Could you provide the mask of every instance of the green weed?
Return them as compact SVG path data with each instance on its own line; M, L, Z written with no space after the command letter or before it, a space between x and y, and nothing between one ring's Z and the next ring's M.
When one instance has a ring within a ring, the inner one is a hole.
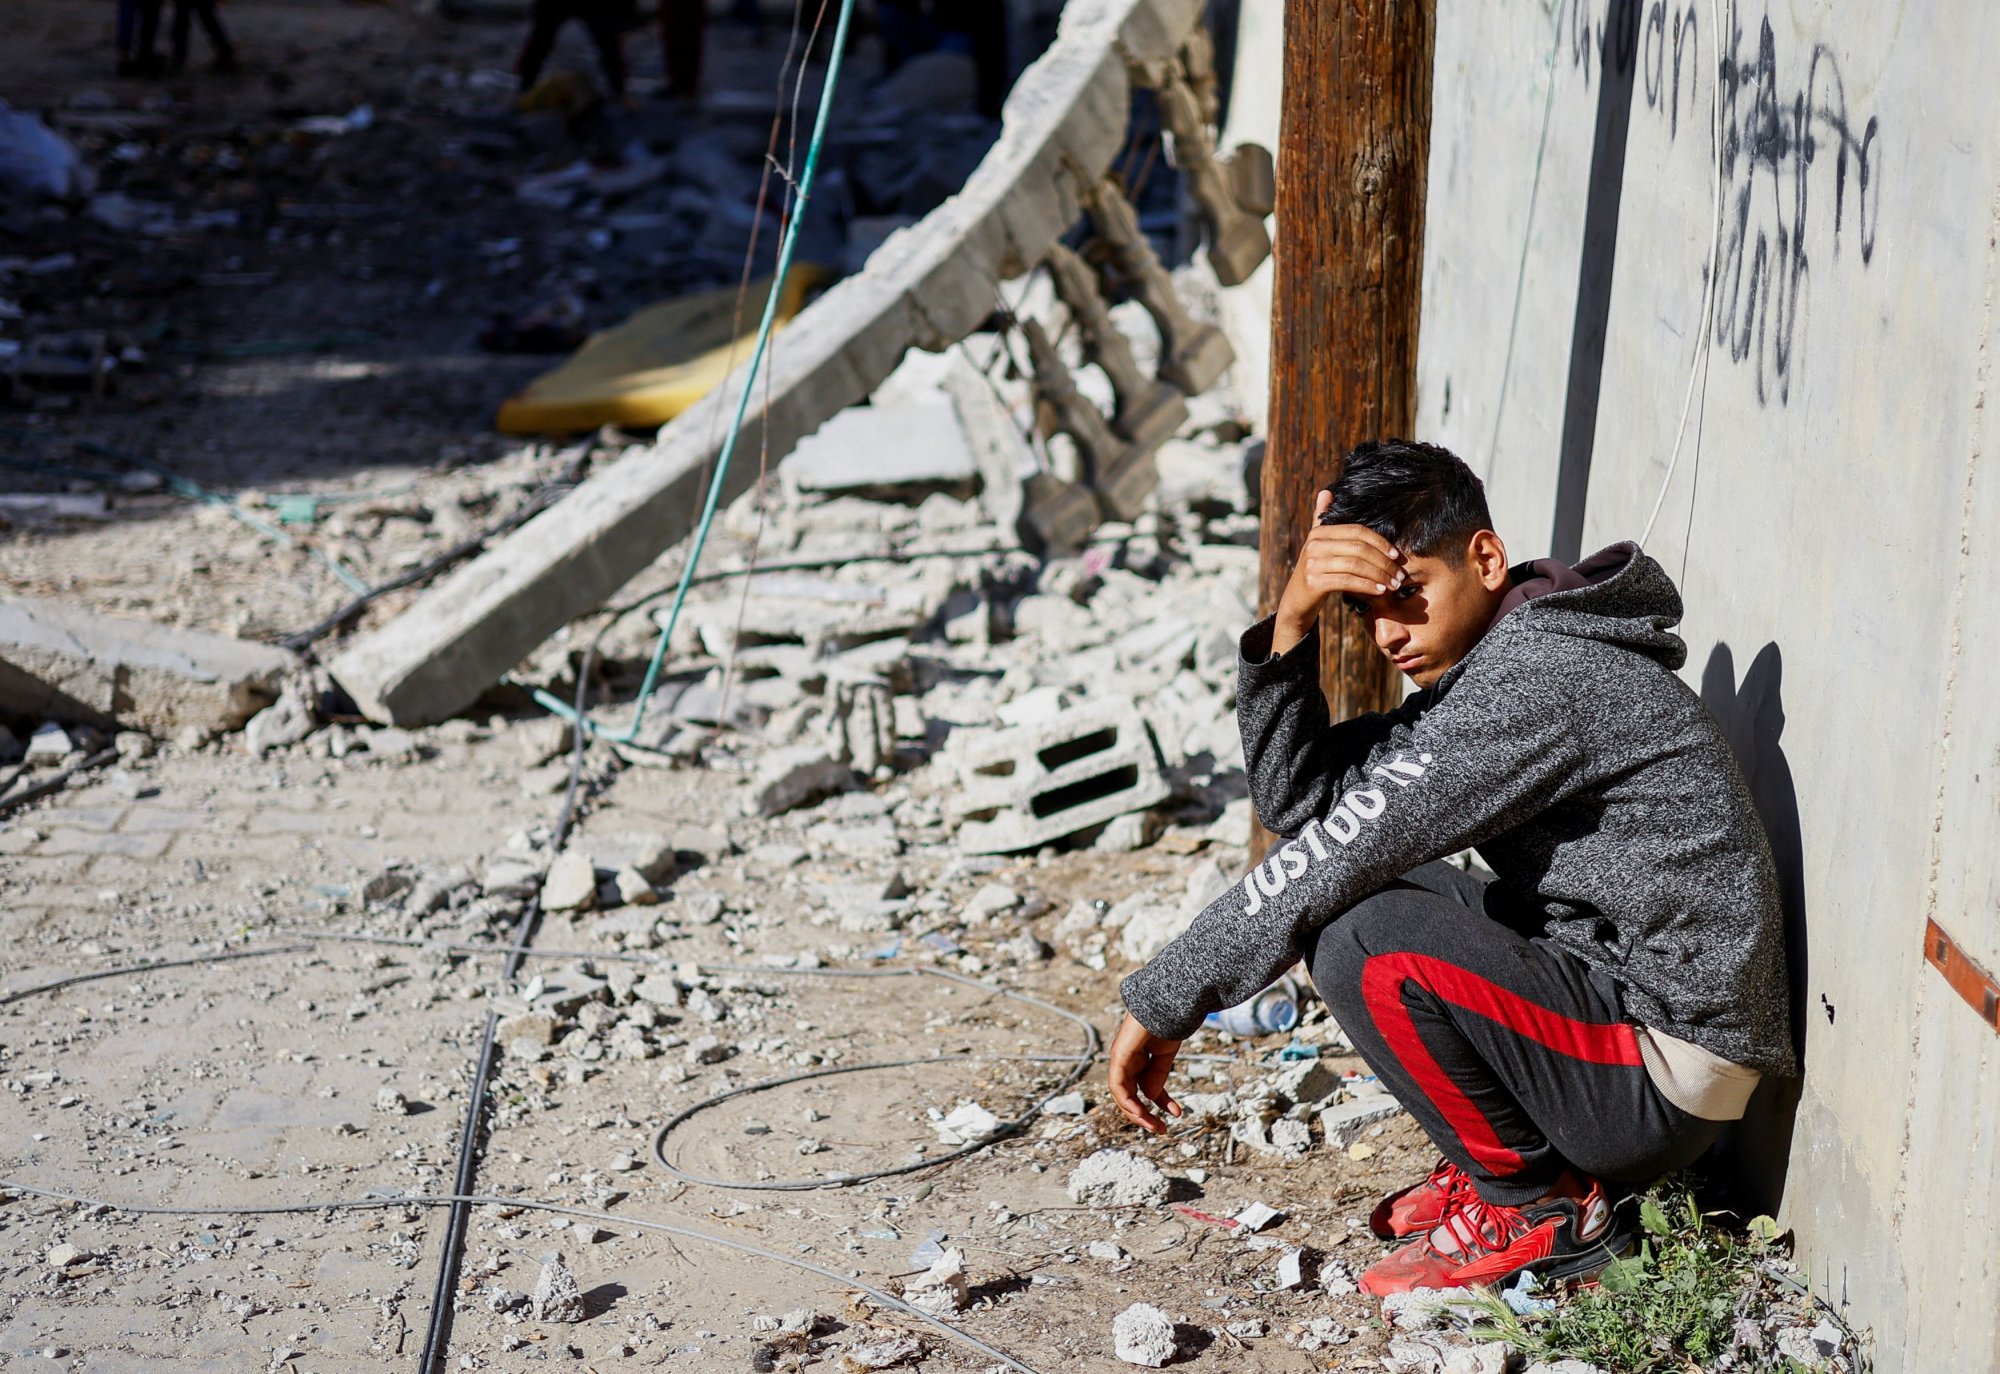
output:
M1786 1271L1784 1243L1769 1217L1756 1217L1740 1235L1711 1223L1684 1186L1671 1182L1655 1187L1637 1201L1642 1240L1634 1253L1607 1266L1596 1285L1559 1299L1552 1310L1517 1316L1496 1294L1486 1298L1487 1319L1475 1333L1482 1339L1503 1341L1534 1360L1580 1359L1616 1374L1653 1374L1657 1371L1748 1370L1802 1374L1809 1368L1772 1350L1763 1335L1763 1318L1781 1309L1793 1325L1812 1303ZM1865 1370L1851 1360L1846 1367L1859 1374Z

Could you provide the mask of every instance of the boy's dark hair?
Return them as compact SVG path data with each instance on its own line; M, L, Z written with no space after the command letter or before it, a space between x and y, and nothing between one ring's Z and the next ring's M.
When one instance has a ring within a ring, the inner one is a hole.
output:
M1386 439L1361 443L1346 456L1340 475L1330 486L1334 501L1321 523L1365 525L1410 554L1444 556L1455 563L1463 556L1464 546L1473 534L1492 525L1482 483L1460 458L1441 446L1400 439Z

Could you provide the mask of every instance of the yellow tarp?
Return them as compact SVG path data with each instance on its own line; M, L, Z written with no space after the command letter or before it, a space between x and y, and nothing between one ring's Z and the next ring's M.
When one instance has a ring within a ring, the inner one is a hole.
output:
M566 362L542 376L501 406L496 427L510 434L590 431L606 424L632 428L656 427L686 410L721 383L732 365L748 361L771 281L752 282L741 303L741 337L734 337L739 297L734 286L683 297L644 308L614 328L590 336ZM775 327L781 327L802 309L809 292L833 278L825 268L794 263L780 292Z

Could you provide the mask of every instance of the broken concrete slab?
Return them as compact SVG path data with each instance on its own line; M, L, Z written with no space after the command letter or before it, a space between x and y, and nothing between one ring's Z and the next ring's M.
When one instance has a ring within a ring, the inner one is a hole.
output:
M166 738L190 727L212 734L237 728L278 696L281 680L299 665L295 656L283 650L213 634L100 615L46 601L9 597L0 600L0 712L102 727L123 725Z
M994 283L1026 272L1075 221L1094 179L1123 146L1129 110L1128 60L1161 61L1183 40L1199 9L1195 0L1080 0L1064 8L1056 40L1022 75L1007 98L1001 135L957 195L913 228L893 235L871 255L864 271L835 285L792 321L740 439L739 452L784 456L799 438L875 389L911 345L939 352L976 329L992 311ZM400 724L430 723L461 710L558 628L598 605L692 527L731 412L747 381L747 360L720 388L662 429L658 441L593 474L570 495L434 586L399 618L353 643L329 668L368 717ZM756 473L755 464L737 462L723 475L723 499L742 493Z
M894 405L859 405L840 412L801 442L780 468L803 492L864 492L913 487L967 490L979 471L951 398L942 393Z

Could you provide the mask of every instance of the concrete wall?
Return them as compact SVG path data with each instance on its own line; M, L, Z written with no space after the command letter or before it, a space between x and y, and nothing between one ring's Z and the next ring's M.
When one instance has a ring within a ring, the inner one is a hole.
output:
M1835 5L1827 0L1712 7L1708 0L1440 0L1419 382L1420 435L1452 446L1486 478L1498 526L1517 558L1639 537L1665 488L1648 548L1682 583L1691 660L1685 674L1730 729L1772 833L1796 930L1795 1010L1808 1067L1795 1104L1768 1092L1736 1146L1747 1177L1775 1194L1819 1289L1877 1337L1879 1369L2000 1370L2000 1036L1923 961L1924 923L1932 917L1989 971L2000 971L2000 475L2000 424L1986 404L2000 206L2000 109L1984 56L2000 49L2000 8L1980 0ZM1238 73L1277 73L1276 0L1245 0ZM1246 332L1269 307L1247 288L1229 315ZM1257 105L1231 113L1240 137L1274 113ZM1710 253L1719 263L1712 324L1703 330ZM1720 54L1721 156L1710 125ZM1691 373L1693 406L1668 475ZM1720 224L1711 213L1717 160L1722 167Z

